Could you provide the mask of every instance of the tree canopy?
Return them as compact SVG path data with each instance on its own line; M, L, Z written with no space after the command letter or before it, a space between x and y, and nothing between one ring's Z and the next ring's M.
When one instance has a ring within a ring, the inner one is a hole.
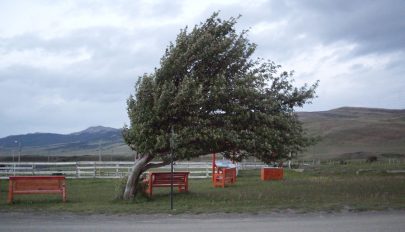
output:
M174 43L170 43L160 61L160 66L151 73L140 77L135 88L135 94L127 100L130 125L124 128L124 138L127 144L140 155L167 160L173 146L170 141L174 140L176 159L187 159L210 153L222 153L227 157L238 160L248 156L253 156L267 163L284 157L291 152L299 152L311 143L312 139L306 136L301 123L294 113L295 107L301 107L315 97L316 84L293 87L292 72L280 71L281 67L274 62L252 57L257 46L247 39L247 31L238 32L235 27L238 18L223 20L219 18L218 13L214 13L211 17L191 30L187 28L180 31Z

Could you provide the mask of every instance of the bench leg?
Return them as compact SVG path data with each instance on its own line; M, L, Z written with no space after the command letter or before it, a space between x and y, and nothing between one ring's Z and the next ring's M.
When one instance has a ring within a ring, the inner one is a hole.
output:
M10 179L9 183L9 187L8 198L8 204L12 204L13 202L13 183Z
M214 179L214 184L213 182L214 187L224 187L224 179L223 175L216 175Z
M214 187L218 187L218 183L220 180L219 181L218 176L216 173L213 179L213 185Z
M153 189L152 185L149 185L148 188L148 195L150 199L152 197L152 193Z
M188 192L188 187L185 183L185 185L178 186L178 191L181 192Z
M66 202L67 198L66 189L65 186L62 191L62 198L63 202Z

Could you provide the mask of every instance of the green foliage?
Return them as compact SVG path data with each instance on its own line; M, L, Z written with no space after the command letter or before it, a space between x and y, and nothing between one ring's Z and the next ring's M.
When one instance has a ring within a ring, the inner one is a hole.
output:
M239 33L234 29L238 19L221 20L215 12L211 17L190 31L186 28L179 33L175 42L170 44L161 60L160 65L153 74L146 74L140 78L136 86L135 96L128 98L128 113L130 120L130 126L124 128L124 137L127 144L142 155L148 154L166 160L170 150L170 139L175 135L176 159L187 159L214 152L219 153L236 160L253 155L266 163L284 157L291 152L298 152L311 143L312 139L306 137L301 125L294 113L294 107L301 107L313 98L317 84L297 88L292 85L292 72L279 71L281 67L273 62L251 58L257 46L246 39L247 31Z

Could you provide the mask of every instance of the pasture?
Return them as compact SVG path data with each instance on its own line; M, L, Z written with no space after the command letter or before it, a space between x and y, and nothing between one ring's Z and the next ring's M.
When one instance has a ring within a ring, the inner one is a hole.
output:
M236 184L223 188L216 188L212 187L211 179L191 179L189 185L190 193L178 193L174 190L174 210L170 211L169 194L170 188L156 188L152 199L148 199L139 194L133 202L124 202L115 198L123 181L119 179L67 179L67 185L68 199L67 203L62 203L59 195L27 195L17 196L13 205L6 205L8 180L1 180L0 211L7 212L20 211L51 212L66 212L92 214L143 214L166 213L189 213L193 214L206 213L264 213L274 211L294 210L298 212L351 210L355 211L370 210L405 209L405 173L387 173L386 170L405 170L405 163L387 164L376 163L368 164L355 162L344 165L329 165L325 164L307 168L304 172L297 172L286 169L283 181L260 181L260 170L250 170L240 171Z

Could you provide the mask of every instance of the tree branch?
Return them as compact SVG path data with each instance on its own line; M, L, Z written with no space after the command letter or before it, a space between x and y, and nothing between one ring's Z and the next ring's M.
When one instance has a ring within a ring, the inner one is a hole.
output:
M169 163L170 165L170 161L163 161L165 162L157 163L149 163L145 165L142 169L142 172L144 172L149 169L153 168L157 168L168 165Z

